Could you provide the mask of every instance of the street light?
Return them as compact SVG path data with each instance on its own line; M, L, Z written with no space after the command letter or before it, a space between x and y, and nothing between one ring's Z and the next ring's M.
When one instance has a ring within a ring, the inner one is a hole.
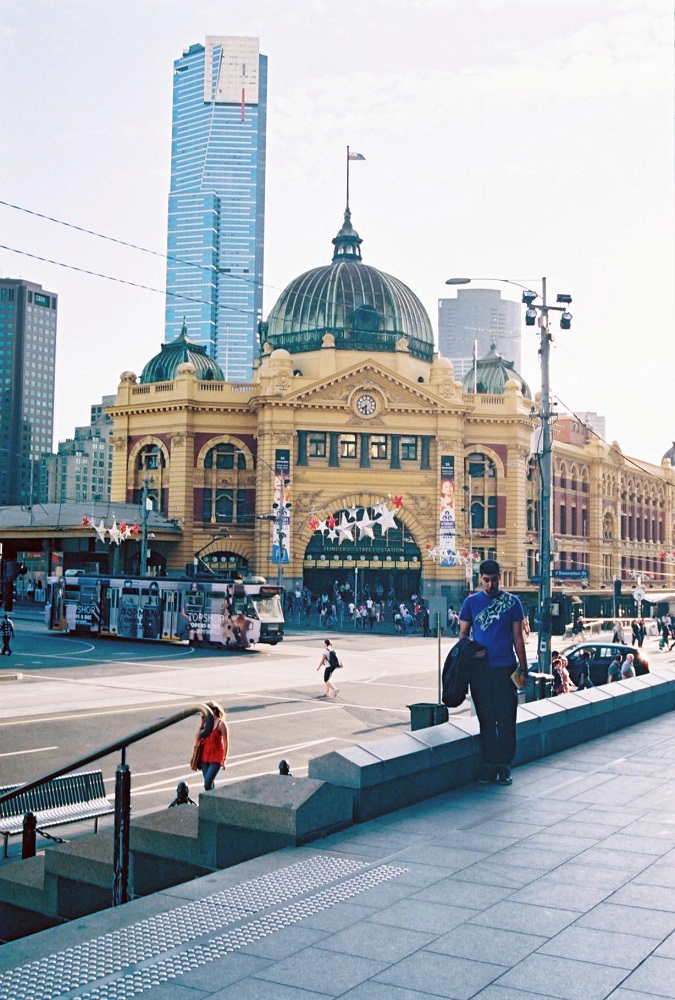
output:
M452 278L445 280L448 285L469 284L472 280L504 282L523 289L522 302L526 306L525 319L526 326L533 326L538 322L540 330L540 345L539 349L541 378L540 409L535 415L539 418L542 429L541 445L539 452L540 480L540 529L539 533L540 571L538 600L539 604L539 629L538 658L540 670L550 673L552 625L551 607L552 581L551 509L553 472L552 459L552 430L550 388L550 345L553 339L549 325L549 312L554 311L561 312L560 327L565 330L570 329L572 316L568 309L573 299L569 294L558 294L556 307L547 303L547 278L541 277L541 296L530 288L514 280L499 278Z

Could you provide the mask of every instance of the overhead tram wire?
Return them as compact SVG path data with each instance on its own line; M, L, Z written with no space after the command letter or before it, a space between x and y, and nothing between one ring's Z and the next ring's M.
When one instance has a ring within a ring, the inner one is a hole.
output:
M142 290L146 290L197 304L211 305L210 302L179 293L170 292L140 283L83 268L4 245L0 244L1 249L47 263L90 276L98 277L107 280L137 288ZM248 316L253 315L251 310L238 309L232 306L226 305L226 309Z
M236 280L280 293L286 290L273 285L264 283L255 278L224 271L216 267L199 264L171 254L167 254L84 227L1 199L0 205L64 227L91 236L171 262L194 268L209 274L217 273ZM196 299L183 294L170 292L92 271L45 258L6 246L0 245L2 249L80 272L166 295L199 304L212 305L210 301ZM248 316L254 316L254 310L238 309L232 306L224 305L227 310ZM311 293L296 293L297 298L312 298ZM331 303L327 300L321 303L327 307Z
M639 465L635 460L619 451L614 445L608 442L586 421L570 407L557 395L553 396L561 406L577 420L590 431L592 435L609 448L612 453L620 457L627 464L634 468L644 476L654 480L655 483L672 488L673 484L667 482L648 470Z

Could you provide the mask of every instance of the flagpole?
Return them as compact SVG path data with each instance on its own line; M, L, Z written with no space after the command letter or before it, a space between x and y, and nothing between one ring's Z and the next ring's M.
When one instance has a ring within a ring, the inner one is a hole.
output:
M347 145L347 154L346 177L346 206L349 210L349 145Z

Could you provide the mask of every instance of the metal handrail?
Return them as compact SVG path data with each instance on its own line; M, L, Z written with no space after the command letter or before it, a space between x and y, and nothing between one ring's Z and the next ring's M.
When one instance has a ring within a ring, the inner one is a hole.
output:
M122 755L116 773L115 797L114 854L114 874L112 892L112 905L116 906L128 901L129 854L129 831L131 814L130 773L126 760L127 747L197 713L205 717L205 724L202 730L206 736L212 729L215 721L212 709L205 703L197 703L158 723L138 731L43 776L26 783L0 795L0 804L11 800L48 782L119 750ZM34 847L31 855L23 853L23 857L34 856ZM33 816L32 832L34 837L35 825ZM24 820L24 832L27 827Z

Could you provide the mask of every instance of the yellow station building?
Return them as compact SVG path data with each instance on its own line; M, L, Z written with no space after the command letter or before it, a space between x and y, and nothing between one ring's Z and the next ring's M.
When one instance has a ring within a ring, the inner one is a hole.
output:
M210 568L278 578L281 539L283 585L327 594L335 582L393 591L401 599L417 592L459 606L479 557L497 557L502 565L504 586L534 599L538 569L538 467L535 453L537 400L512 365L492 350L462 382L456 381L451 363L435 354L431 322L419 299L404 283L361 260L361 242L347 208L330 263L302 274L289 283L260 329L261 354L251 383L231 383L186 330L147 364L140 375L123 373L114 407L113 502L140 503L144 495L181 529L180 541L155 545L148 564L158 572L182 570L197 562ZM638 579L664 594L675 586L674 448L658 466L625 457L617 445L608 446L573 418L560 418L554 427L554 575L601 597L611 593L613 578Z

